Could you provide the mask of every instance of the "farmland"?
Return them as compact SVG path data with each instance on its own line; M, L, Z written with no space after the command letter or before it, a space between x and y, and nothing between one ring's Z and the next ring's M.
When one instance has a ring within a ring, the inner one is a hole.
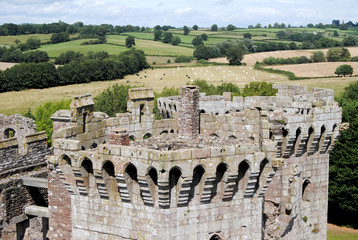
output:
M125 47L125 41L128 36L135 36L135 48L145 51L148 63L155 69L148 69L140 72L139 76L133 75L117 80L64 86L38 90L31 89L19 92L0 93L0 113L10 114L26 112L28 108L36 109L36 107L49 100L54 100L70 98L76 95L91 92L94 96L106 88L116 83L151 87L156 91L160 91L165 87L178 87L185 84L189 81L202 78L215 86L224 82L232 82L242 87L251 81L267 81L275 83L298 84L310 87L324 87L336 89L336 95L339 95L348 84L358 79L357 77L343 78L332 77L328 78L325 76L333 76L337 63L327 63L277 66L271 67L294 72L298 77L314 77L314 80L308 79L297 81L289 81L286 76L259 71L252 68L257 61L262 62L265 57L281 57L286 58L303 56L310 57L317 49L277 51L246 54L243 61L249 66L206 66L192 61L192 63L174 63L175 57L180 55L193 56L194 47L190 44L194 38L204 33L208 35L208 41L203 42L208 46L220 42L229 40L244 39L244 33L250 33L254 42L288 42L277 38L276 33L284 29L267 28L253 29L237 29L233 31L220 30L214 33L209 29L190 30L189 35L184 35L182 29L169 29L173 36L180 36L182 43L176 46L153 40L153 32L128 32L120 34L106 36L107 44L82 45L82 43L91 39L78 39L56 44L44 44L50 41L51 34L35 34L12 36L4 36L0 38L0 45L15 46L15 39L25 43L27 39L35 37L41 40L42 44L39 50L46 51L52 59L69 50L77 51L85 54L90 51L94 52L105 51L114 56L129 49ZM284 31L307 32L311 33L315 31L320 32L331 38L341 41L344 36L350 35L354 36L357 32L353 30L342 31L337 29L289 28ZM352 56L358 56L358 47L349 47ZM4 63L0 65L0 69L4 69L14 64ZM226 57L212 61L227 63ZM357 63L352 63L355 70L354 74L357 74ZM332 37L334 31L338 31L339 37ZM318 49L325 53L329 49ZM71 38L75 38L79 35L71 35ZM160 69L154 67L166 67ZM297 46L302 43L296 42Z
M205 79L209 84L219 85L224 82L231 82L237 84L240 88L252 81L266 81L275 83L306 85L309 89L316 87L331 88L336 90L336 95L340 94L346 86L350 83L358 80L358 77L332 78L322 78L293 81L288 80L285 76L281 75L258 71L248 66L211 66L209 67L181 67L157 69L148 69L144 70L137 75L130 75L122 79L111 81L93 82L89 83L55 87L44 89L31 89L18 92L8 92L0 94L0 113L5 114L25 113L30 108L34 110L44 102L52 100L68 99L78 95L90 92L95 96L108 87L118 84L127 84L141 86L152 87L155 91L159 92L165 87L179 87L196 79Z

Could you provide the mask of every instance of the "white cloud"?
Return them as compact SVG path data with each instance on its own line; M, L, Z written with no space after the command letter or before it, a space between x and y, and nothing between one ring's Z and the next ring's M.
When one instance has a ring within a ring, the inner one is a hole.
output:
M183 14L191 11L193 9L189 7L186 8L180 8L175 10L175 13L181 15L179 14Z
M247 7L246 9L245 7L244 13L245 15L250 16L254 19L255 16L261 16L259 17L266 16L279 15L280 13L281 12L273 8L254 7Z

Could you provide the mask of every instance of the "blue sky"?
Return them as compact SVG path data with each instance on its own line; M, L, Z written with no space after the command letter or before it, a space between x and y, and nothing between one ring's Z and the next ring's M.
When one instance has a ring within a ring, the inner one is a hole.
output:
M209 27L213 24L226 27L229 23L239 27L246 27L251 24L255 25L260 22L263 26L277 22L289 24L295 26L306 25L310 23L331 23L332 19L358 22L357 5L357 0L272 0L268 1L262 0L183 0L177 1L165 0L57 0L0 0L1 5L0 12L0 24L7 23L48 23L62 21L70 24L79 21L85 24L96 24L107 23L115 25L127 25L127 24L152 27L156 25L170 25L178 27L198 25L200 27Z

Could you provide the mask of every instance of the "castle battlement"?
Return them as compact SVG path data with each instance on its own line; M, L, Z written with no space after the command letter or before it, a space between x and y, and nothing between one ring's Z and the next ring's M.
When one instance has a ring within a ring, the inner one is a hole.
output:
M106 114L93 112L93 102L88 94L74 100L69 111L63 110L52 115L55 130L53 136L54 154L48 157L49 169L49 200L51 236L56 240L60 234L69 239L101 239L109 235L116 239L276 239L308 239L325 238L328 191L328 155L338 135L341 122L341 109L334 100L333 91L325 89L314 89L310 93L304 86L275 85L279 94L271 97L232 97L228 92L221 96L207 96L200 94L197 86L183 86L178 97L158 98L158 106L166 120L153 120L154 95L150 88L130 89L127 102L128 113L119 114L110 118ZM314 225L319 231L312 231Z
M37 132L35 123L32 119L26 118L21 115L16 115L10 116L0 115L0 173L4 171L19 168L25 168L32 165L43 163L45 163L45 155L50 153L47 147L47 137L45 131Z

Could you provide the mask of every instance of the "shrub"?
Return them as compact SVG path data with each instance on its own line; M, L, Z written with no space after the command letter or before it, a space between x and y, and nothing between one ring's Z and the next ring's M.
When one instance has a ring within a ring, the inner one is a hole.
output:
M349 50L345 48L332 48L328 50L326 57L327 61L330 62L348 61L350 60L351 56Z
M127 111L127 99L128 91L131 86L127 85L120 85L116 84L106 89L94 98L95 106L94 110L104 112L111 117L114 117L116 113L122 113Z
M194 57L198 59L198 60L203 59L208 60L206 59L212 58L214 54L213 55L213 50L209 47L207 47L203 45L199 45L194 51L193 53Z
M353 62L358 62L358 56L354 56L356 57L352 57L351 60Z
M175 58L175 62L178 63L190 62L191 61L191 57L187 56L179 56Z
M347 64L343 64L345 65L340 65L340 66L336 68L335 74L339 75L337 76L343 75L345 77L346 75L350 75L350 77L353 73L353 69L352 66L351 66Z
M312 62L325 62L325 57L323 52L321 51L317 51L313 52L313 53L311 57Z
M38 131L46 131L46 133L48 138L47 143L49 147L50 145L51 147L52 143L53 123L50 117L53 114L57 111L63 109L70 109L70 105L71 101L70 99L68 100L63 100L59 101L47 102L36 109L35 117L35 121L37 128Z
M250 82L250 84L246 84L243 90L242 91L242 95L243 97L250 96L275 96L278 91L278 89L275 89L272 87L273 83L263 82L265 81L261 82Z

